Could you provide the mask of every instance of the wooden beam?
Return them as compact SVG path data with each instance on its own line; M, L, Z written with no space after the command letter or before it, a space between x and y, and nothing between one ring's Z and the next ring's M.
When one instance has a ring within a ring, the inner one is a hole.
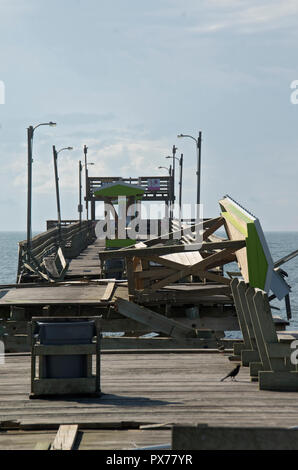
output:
M58 431L52 444L50 448L50 450L71 450L73 449L78 430L78 426L77 424L75 425L60 425Z
M173 352L184 349L191 349L196 351L194 352L207 352L205 348L217 348L218 344L215 338L174 338L162 337L150 338L128 337L115 337L113 338L103 338L102 343L102 350L106 351L109 350L117 350L117 351L134 349L145 350L148 352L148 350L170 350Z
M107 259L111 259L123 257L131 257L135 256L140 257L149 255L160 256L177 253L185 252L189 252L191 245L176 244L174 245L162 246L158 247L134 248L130 248L123 250L115 250L99 251L98 254L101 260ZM219 249L230 249L233 251L235 251L246 246L245 240L226 240L228 241L212 242L204 242L201 244L194 244L194 249L191 251L204 250L211 251ZM196 250L195 247L199 247Z
M184 269L185 267L185 265L172 260L156 256L150 255L146 256L142 256L142 257L161 265L174 270Z
M223 249L230 248L234 250L232 251L235 251L242 248L246 246L246 241L244 240L223 240L225 241L211 242L203 242L202 245L201 250L205 250L210 251L219 249Z
M173 274L173 269L165 268L160 267L162 268L153 268L149 270L137 272L133 273L135 277L141 279L159 279L171 274Z
M212 268L221 266L232 262L237 261L236 255L233 253L229 253L231 254L226 254L222 259L215 261L211 262L213 263L208 264L208 269L212 269ZM241 276L241 273L240 274Z
M149 326L152 328L152 331L164 333L174 338L197 337L194 329L181 324L177 322L146 308L136 304L132 302L127 301L123 299L117 298L116 302L117 310L123 315L127 317Z
M128 257L127 256L125 260L126 262L126 270L128 285L128 294L132 296L135 290L135 283L133 269L134 269L133 264L133 259Z
M211 235L219 228L223 225L224 225L225 219L222 217L217 218L219 219L215 219L213 224L208 228L204 231L203 236L203 240L207 240L210 235Z
M181 238L184 234L184 231L187 235L190 231L195 232L196 229L200 230L203 229L208 228L215 224L218 220L222 218L221 216L213 219L209 219L194 225L185 227L177 230L167 233L153 239L147 240L143 242L147 247L152 247L156 245L157 244L164 243L166 240L171 239L180 239L180 237L176 237L177 235L181 235ZM127 248L122 248L118 251L122 251L126 249ZM137 247L136 246L136 245L132 245L131 248Z
M193 274L198 268L198 270L202 270L208 268L208 270L212 264L212 267L219 265L217 263L222 261L225 257L230 255L234 250L234 248L227 248L215 253L210 255L209 257L205 258L197 263L191 266L191 270Z
M185 245L181 244L171 245L166 246L138 248L128 248L124 250L114 250L102 251L98 252L100 259L110 259L124 257L135 257L133 256L141 257L144 255L157 255L159 256L176 253L185 251Z
M151 291L155 291L167 285L175 282L191 274L196 274L197 271L204 271L208 268L209 264L213 264L218 261L219 261L227 255L230 254L233 249L225 249L219 252L217 252L193 265L189 266L185 266L184 269L180 270L169 276L168 276L155 284L150 288ZM146 292L149 292L149 289L146 289Z
M202 279L207 279L221 283L229 286L231 281L231 279L229 278L227 278L218 274L213 273L209 271L204 271L200 272L200 271L196 274Z
M101 301L106 301L110 300L111 297L115 286L115 282L109 282L107 285L106 289L104 293L101 298Z
M189 267L184 267L184 269L181 269L173 274L164 278L158 282L154 284L149 288L144 290L144 293L150 292L150 291L154 292L159 289L177 281L187 276L191 273L191 267L187 266Z

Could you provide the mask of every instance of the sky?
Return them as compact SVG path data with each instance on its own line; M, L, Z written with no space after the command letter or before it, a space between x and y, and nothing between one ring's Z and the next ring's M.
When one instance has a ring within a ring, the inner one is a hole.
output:
M201 198L204 218L219 216L219 200L227 193L260 219L264 230L298 230L298 107L290 85L298 78L297 46L298 42L298 2L294 0L150 0L51 0L0 0L0 230L26 230L27 192L27 127L50 121L58 122L56 127L43 126L35 130L33 149L33 191L32 222L34 231L45 231L45 220L56 218L56 206L52 149L72 146L75 150L61 152L58 159L62 219L78 218L78 161L84 159L83 146L88 145L89 176L153 176L161 174L157 166L167 166L173 145L178 146L177 155L184 154L183 203L196 202L196 147L191 139L177 139L177 134L183 133L197 137L202 130L202 161Z

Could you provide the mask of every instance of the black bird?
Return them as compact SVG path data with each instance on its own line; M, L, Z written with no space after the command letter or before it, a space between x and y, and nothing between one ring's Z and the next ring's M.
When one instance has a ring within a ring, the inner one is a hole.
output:
M228 375L221 379L221 381L224 381L226 378L231 377L231 380L235 380L236 375L239 373L240 368L240 364L238 364Z

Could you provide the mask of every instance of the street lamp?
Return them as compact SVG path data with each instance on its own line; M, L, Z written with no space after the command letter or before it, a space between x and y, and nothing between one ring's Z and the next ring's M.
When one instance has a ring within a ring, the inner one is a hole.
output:
M88 177L88 171L87 154L88 148L85 144L83 149L84 153L85 164L82 166L85 166L85 194L86 212L86 217L87 221L89 217L89 209L87 193L87 189L88 183L87 185Z
M38 127L47 125L52 127L57 125L51 121L47 123L41 123L34 127L30 125L27 130L28 154L28 167L27 200L27 250L28 262L30 259L31 254L32 236L32 164L33 160L32 156L33 144L33 140L34 132Z
M59 181L57 164L58 156L59 153L65 150L69 150L69 151L73 150L73 147L69 147L61 148L58 152L56 149L54 144L53 147L53 156L54 164L55 182L56 190L57 210L57 216L58 222L59 238L61 235L61 215L60 204L59 185Z
M159 166L158 169L166 169L164 170L168 171L169 175L171 176L172 171L172 167L171 166L168 168L169 167Z
M187 135L183 134L177 135L178 138L186 137L190 138L196 142L197 156L197 205L201 204L200 203L200 189L201 169L201 147L202 137L202 133L203 132L199 131L199 135L197 139L191 135Z
M79 220L81 224L83 208L82 203L82 184L81 179L82 181L81 174L84 167L86 169L88 165L96 165L92 162L88 163L86 163L82 165L81 161L79 161L79 206L78 204ZM88 219L88 204L87 206L87 221ZM88 201L86 201L87 205L88 203Z
M181 154L180 158L179 158L174 155L172 157L170 156L164 157L167 158L173 158L173 163L176 159L179 163L180 168L179 181L179 204L180 218L181 216L182 198L182 181L183 163L183 154Z
M168 201L167 203L168 208L169 206L170 214L170 218L173 218L173 203L174 197L172 193L173 193L173 186L171 183L171 176L173 179L173 172L172 165L170 165L170 167L159 166L158 169L164 169L168 171L170 179L169 178L170 188L170 201ZM168 203L169 202L169 205Z

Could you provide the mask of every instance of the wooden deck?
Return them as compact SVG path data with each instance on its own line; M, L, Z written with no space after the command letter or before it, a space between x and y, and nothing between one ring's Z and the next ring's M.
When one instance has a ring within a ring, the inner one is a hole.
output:
M32 448L45 437L53 437L61 423L78 423L82 432L80 448L105 449L124 449L170 442L170 425L176 423L207 423L211 425L236 426L285 427L297 426L298 421L298 410L297 393L288 393L259 391L257 383L250 382L248 369L242 367L236 382L225 381L220 383L221 378L234 367L227 356L217 353L206 352L155 353L151 351L150 355L143 352L102 354L102 364L101 387L103 393L100 398L73 398L39 399L29 400L30 370L30 355L8 355L4 364L0 366L0 419L2 426L0 433L0 449L17 448ZM4 421L17 420L20 424L20 430L3 431ZM149 424L162 424L165 426L153 431L139 428Z
M97 239L93 244L89 245L79 256L71 260L68 269L66 273L66 279L86 277L90 277L97 278L100 276L101 270L99 261L98 252L104 248L104 240Z

